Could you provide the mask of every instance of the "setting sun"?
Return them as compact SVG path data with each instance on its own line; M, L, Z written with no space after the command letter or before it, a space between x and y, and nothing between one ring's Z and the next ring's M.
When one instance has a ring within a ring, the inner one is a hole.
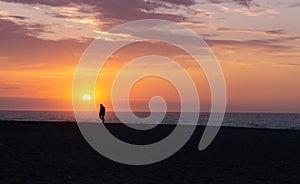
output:
M92 99L91 95L87 94L85 94L82 96L82 100L89 101Z

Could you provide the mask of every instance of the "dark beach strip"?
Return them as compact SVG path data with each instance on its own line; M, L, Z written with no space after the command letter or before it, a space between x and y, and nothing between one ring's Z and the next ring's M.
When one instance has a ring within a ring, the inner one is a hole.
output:
M205 151L197 151L198 144L204 130L204 126L198 126L188 143L179 151L169 158L159 163L143 166L132 166L120 164L103 157L91 148L80 133L76 123L30 122L2 121L0 125L0 183L60 183L300 183L300 131L294 130L279 130L263 129L222 127L213 143ZM160 125L153 130L145 132L135 132L120 124L105 124L112 133L125 141L140 144L154 142L166 136L174 129L174 125Z

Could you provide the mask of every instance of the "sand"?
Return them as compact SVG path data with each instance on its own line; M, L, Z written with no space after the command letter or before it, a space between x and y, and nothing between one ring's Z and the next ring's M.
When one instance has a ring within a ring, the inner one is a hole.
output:
M130 183L135 184L141 183L145 184L152 183L234 183L300 183L300 131L235 128L222 127L214 142L205 151L198 151L197 147L204 127L198 127L189 142L177 153L164 161L154 164L143 166L131 166L117 163L102 156L92 149L85 141L75 123L19 122L0 122L0 184L15 183L45 183L49 184L56 183L121 183L125 184ZM140 133L136 134L129 133L122 125L108 125L109 129L120 137L127 137L128 141L139 143L149 142L150 137L157 139L163 137L175 127L167 125L160 126L145 136Z

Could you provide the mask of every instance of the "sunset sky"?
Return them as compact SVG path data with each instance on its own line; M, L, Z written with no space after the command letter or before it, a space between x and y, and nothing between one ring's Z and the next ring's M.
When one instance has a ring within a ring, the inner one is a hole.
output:
M172 21L186 26L202 37L210 47L218 59L223 70L227 87L227 111L234 112L295 112L300 113L300 27L299 23L300 9L300 2L296 0L274 0L270 1L260 0L167 0L160 1L148 0L106 0L102 1L86 0L75 1L63 0L52 1L42 0L0 0L0 110L72 110L72 85L74 72L82 54L92 41L100 36L106 35L105 31L113 27L129 21L144 19L160 19ZM127 62L144 55L161 55L176 60L184 65L190 58L184 52L167 44L153 42L130 45L122 49L109 59L110 61L106 66L106 74L98 79L96 89L96 101L107 104L108 110L112 110L110 103L110 86L114 75L119 70L123 62ZM135 110L147 110L148 97L158 95L165 97L172 111L178 110L178 94L171 84L158 78L146 78L134 85L130 95L132 105ZM197 88L199 92L204 111L209 111L210 95L209 88L204 73L194 71L191 66L189 70L198 82Z

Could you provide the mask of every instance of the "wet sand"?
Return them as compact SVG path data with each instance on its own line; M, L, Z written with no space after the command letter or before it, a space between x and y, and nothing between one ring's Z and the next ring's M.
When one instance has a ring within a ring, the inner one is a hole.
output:
M189 142L179 151L169 158L161 162L144 166L131 166L117 163L102 156L90 147L81 134L75 123L20 122L0 122L0 184L15 183L45 183L49 184L56 183L125 183L144 183L171 183L265 183L300 183L300 131L235 128L222 127L214 142L205 151L198 151L197 147L204 128L198 127ZM107 125L110 130L127 141L140 144L162 138L172 131L175 126L167 125L161 125L151 132L147 132L147 137L141 133L133 133L123 126L118 124Z

